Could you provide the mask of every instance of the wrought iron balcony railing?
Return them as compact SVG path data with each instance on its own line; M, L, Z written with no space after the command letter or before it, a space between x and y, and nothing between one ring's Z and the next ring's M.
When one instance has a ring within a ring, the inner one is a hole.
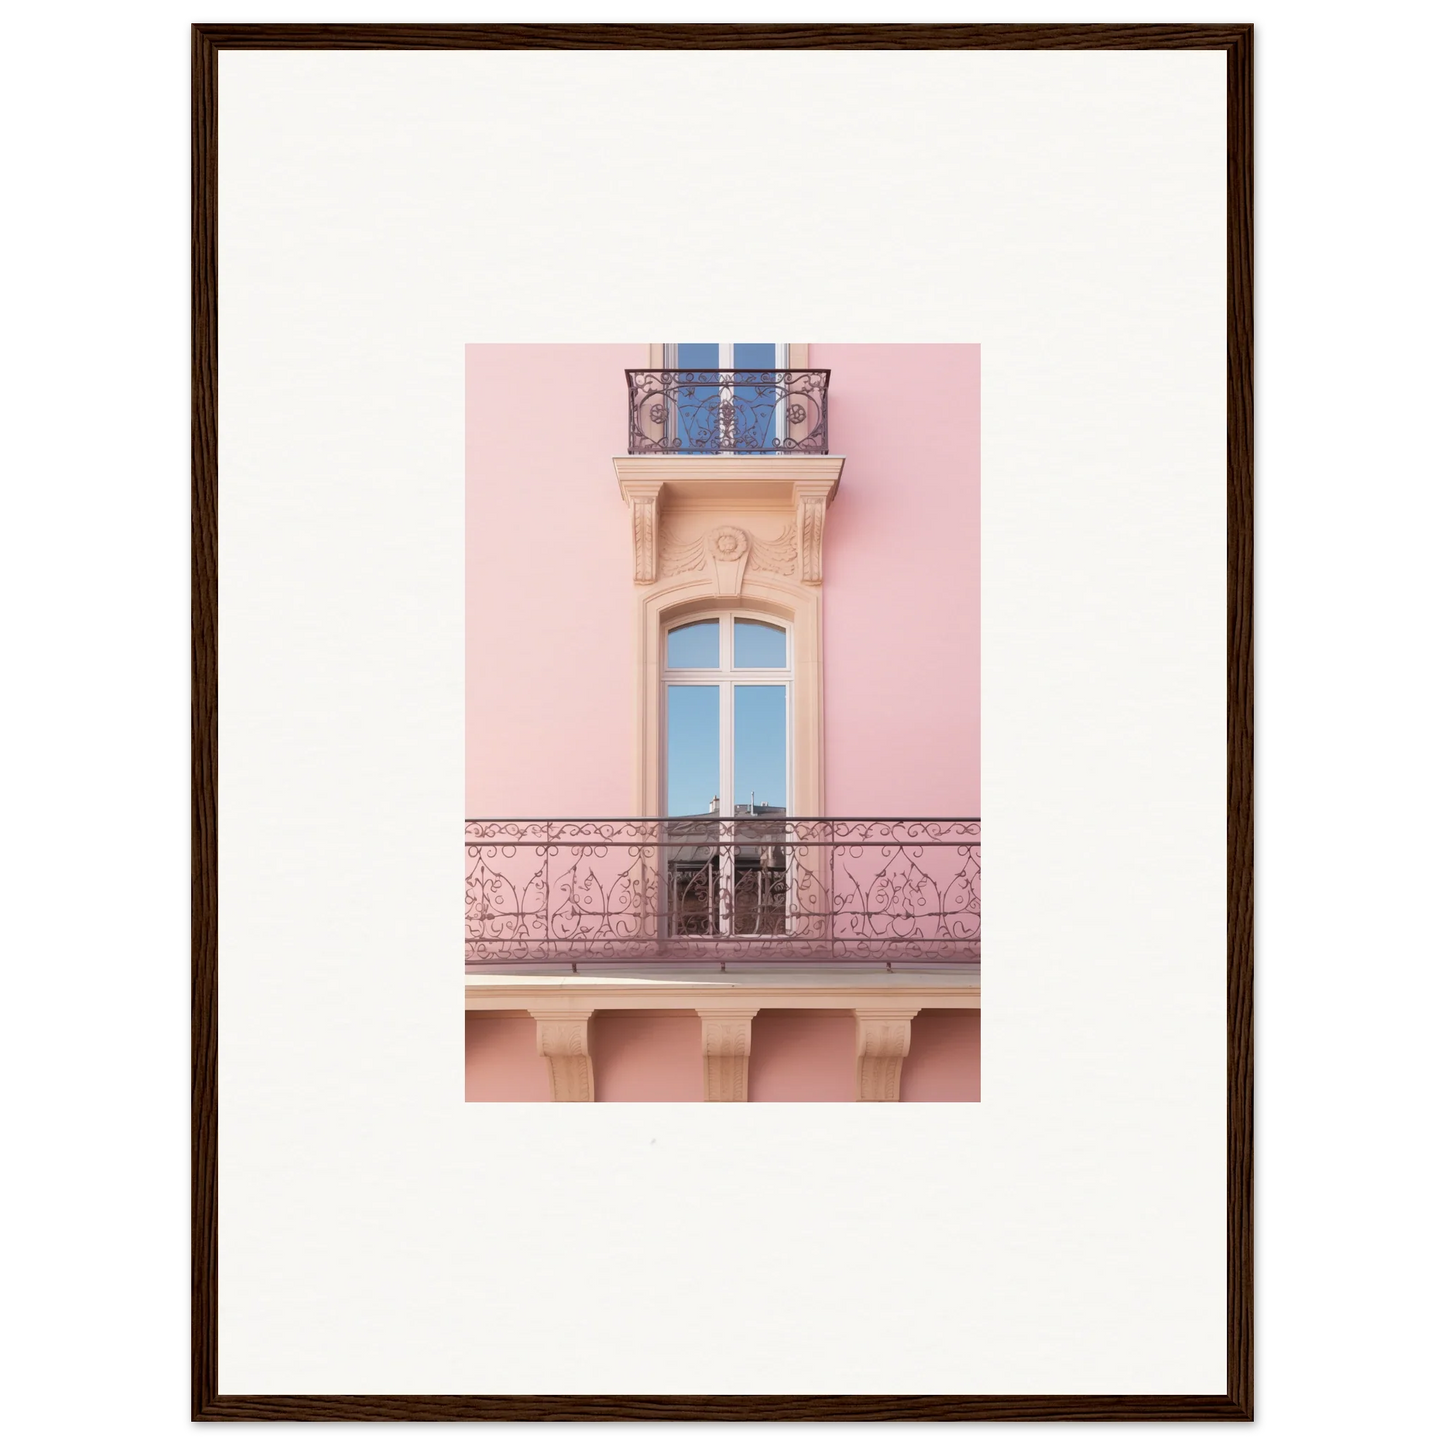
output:
M980 956L980 824L978 819L842 819L743 814L734 818L475 820L466 822L466 959L469 969L495 965L588 965L616 963L718 967L740 962L875 968L952 968L977 963Z
M827 394L830 370L699 370L653 369L628 371L630 454L725 455L827 454L828 448Z

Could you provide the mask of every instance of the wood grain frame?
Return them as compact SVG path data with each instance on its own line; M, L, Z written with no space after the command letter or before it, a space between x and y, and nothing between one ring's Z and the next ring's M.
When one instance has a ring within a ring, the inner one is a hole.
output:
M1252 27L1248 25L197 25L192 28L192 1414L194 1420L1249 1420L1253 1418ZM1207 49L1227 54L1227 1393L1217 1395L218 1395L217 1164L217 56L222 49Z

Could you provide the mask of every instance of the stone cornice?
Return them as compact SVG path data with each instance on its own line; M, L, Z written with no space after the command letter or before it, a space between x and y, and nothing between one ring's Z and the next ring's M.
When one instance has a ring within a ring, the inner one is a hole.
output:
M725 491L712 490L719 484L726 486L740 483L759 484L770 491L794 488L794 484L827 486L830 499L836 488L847 460L845 455L798 454L750 456L718 455L696 456L643 455L613 456L613 466L624 497L631 485L669 486L682 494L705 486L711 495L726 495Z

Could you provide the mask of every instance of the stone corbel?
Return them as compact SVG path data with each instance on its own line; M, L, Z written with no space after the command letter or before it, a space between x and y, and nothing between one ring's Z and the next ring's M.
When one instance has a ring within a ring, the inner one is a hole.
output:
M662 488L662 482L629 481L622 486L631 511L634 570L634 583L649 584L657 580L658 570L659 499Z
M696 1009L701 1021L705 1100L711 1102L748 1102L748 1065L751 1043L751 1022L759 1009Z
M821 585L823 578L822 545L827 508L837 484L836 480L831 483L794 481L793 490L801 581L813 585Z
M856 1024L856 1097L858 1101L899 1101L902 1063L909 1051L911 1040L911 1020L919 1010L915 1008L854 1009Z
M550 1080L552 1100L556 1102L592 1102L594 1098L594 1078L589 1046L590 1009L548 1010L532 1010L537 1032L537 1052L546 1060Z

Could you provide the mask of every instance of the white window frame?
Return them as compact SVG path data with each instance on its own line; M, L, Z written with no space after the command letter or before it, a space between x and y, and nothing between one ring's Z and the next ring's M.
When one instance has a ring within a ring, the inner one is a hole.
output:
M786 816L792 813L794 769L794 642L792 625L779 617L749 608L719 608L667 623L661 641L662 668L661 672L659 784L660 812L666 817L671 807L667 796L669 740L668 688L672 686L717 686L719 690L719 817L734 817L735 768L734 745L734 691L737 686L756 685L784 686L785 695L785 797L781 800L761 800L771 806L782 805ZM737 668L733 662L735 620L755 621L784 631L786 666L776 668ZM666 665L668 635L675 630L711 620L719 622L719 666L715 668L671 668Z
M665 815L663 780L665 733L661 680L665 662L665 633L674 624L734 610L755 611L761 618L790 628L792 689L792 766L788 807L792 816L818 818L826 815L825 748L822 639L824 586L749 570L743 579L741 595L721 595L715 574L705 570L682 575L666 575L636 589L634 613L633 816L653 818ZM842 458L733 458L700 462L694 458L631 458L649 471L688 477L701 465L720 471L737 469L739 485L754 486L759 475L776 473L791 486L800 485L794 473L812 475L820 460L841 470Z
M733 911L738 895L736 813L736 758L734 754L734 717L737 688L751 686L783 687L783 817L792 815L793 771L793 628L786 621L750 607L720 607L668 622L662 632L662 696L658 713L662 719L659 791L664 813L668 812L669 688L692 685L718 689L718 866L731 907L718 906L717 931L719 936L733 936L737 921ZM738 621L754 621L782 630L785 664L780 668L737 668L733 658L734 624ZM666 664L669 632L713 620L718 622L718 668L669 668ZM792 932L794 883L793 851L785 848L785 929ZM777 806L773 799L762 799L765 806ZM670 887L669 881L658 880L663 887Z
M735 343L719 342L719 369L726 370L733 369L733 348ZM679 343L665 343L663 347L663 366L668 369L679 369L677 358ZM773 343L780 364L773 369L786 370L790 369L789 361L790 343Z

